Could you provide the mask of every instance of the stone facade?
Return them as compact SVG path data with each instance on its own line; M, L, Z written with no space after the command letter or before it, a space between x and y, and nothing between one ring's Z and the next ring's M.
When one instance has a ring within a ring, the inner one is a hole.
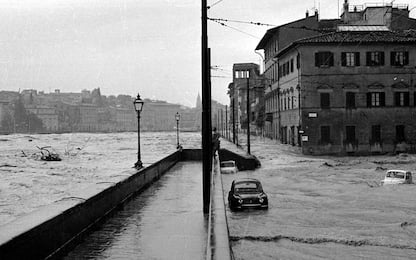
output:
M339 20L320 20L309 17L269 30L256 48L265 50L265 75L272 83L272 87L266 90L266 115L265 130L269 137L279 139L284 143L301 146L304 154L355 154L415 151L416 135L413 130L416 123L415 117L416 112L415 91L416 40L415 36L416 20L408 17L409 11L406 6L394 7L390 5L351 9L346 1L344 5L344 13ZM381 10L390 10L391 14L385 19L383 24L378 23ZM304 33L298 28L321 28L311 33ZM397 13L403 22L399 27L396 21ZM286 35L293 41L287 41ZM359 20L366 18L366 22ZM293 37L295 30L297 37Z

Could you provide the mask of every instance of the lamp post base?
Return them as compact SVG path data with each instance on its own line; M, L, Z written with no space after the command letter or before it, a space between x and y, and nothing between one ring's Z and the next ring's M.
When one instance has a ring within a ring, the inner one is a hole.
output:
M143 166L143 165L141 161L137 161L134 166L134 168L138 169L138 170L144 167Z

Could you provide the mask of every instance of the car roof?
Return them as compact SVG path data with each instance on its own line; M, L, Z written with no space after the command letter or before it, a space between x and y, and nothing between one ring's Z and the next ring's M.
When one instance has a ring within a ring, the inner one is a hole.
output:
M232 182L236 183L245 182L256 182L260 183L260 181L256 179L252 178L238 178L240 179L236 179Z
M235 163L235 161L231 160L227 160L229 161L221 161L221 163Z
M397 172L406 173L411 171L400 170L397 170L393 169L394 170L389 170L386 172Z

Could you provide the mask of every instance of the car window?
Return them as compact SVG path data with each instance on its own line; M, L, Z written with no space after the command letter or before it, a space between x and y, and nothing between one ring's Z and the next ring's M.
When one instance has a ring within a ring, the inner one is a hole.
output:
M404 176L404 173L400 172L394 172L394 177L397 178L402 178L403 180Z
M260 191L261 188L259 184L255 182L240 182L235 184L235 191L238 192L255 192Z
M221 162L221 167L234 167L234 163L232 162L223 162L222 164Z
M399 178L404 179L405 177L404 173L402 172L390 171L392 172L388 172L386 175L386 177L397 178Z

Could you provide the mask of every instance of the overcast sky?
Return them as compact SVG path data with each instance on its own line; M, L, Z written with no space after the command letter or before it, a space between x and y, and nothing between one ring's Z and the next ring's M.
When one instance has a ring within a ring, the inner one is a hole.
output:
M84 89L91 90L99 86L103 95L127 94L135 96L139 91L142 97L163 100L188 106L195 107L196 97L201 91L200 46L201 42L200 1L196 0L0 0L0 90L19 90L31 88L48 92L59 89L63 92L79 92ZM261 58L253 51L266 30L273 27L248 25L239 23L225 23L233 28L209 21L209 46L212 50L212 65L219 69L212 71L212 97L224 104L228 104L227 89L231 79L232 63L250 62L261 63ZM335 18L339 15L338 0L208 0L208 5L214 5L208 12L208 17L279 25L305 17L305 11L320 7L320 18L325 19ZM383 0L350 0L351 5L383 2ZM415 6L414 0L401 1L395 0L394 4L409 3L411 8ZM416 9L411 11L411 17L415 17ZM342 8L343 0L339 0L339 7Z

